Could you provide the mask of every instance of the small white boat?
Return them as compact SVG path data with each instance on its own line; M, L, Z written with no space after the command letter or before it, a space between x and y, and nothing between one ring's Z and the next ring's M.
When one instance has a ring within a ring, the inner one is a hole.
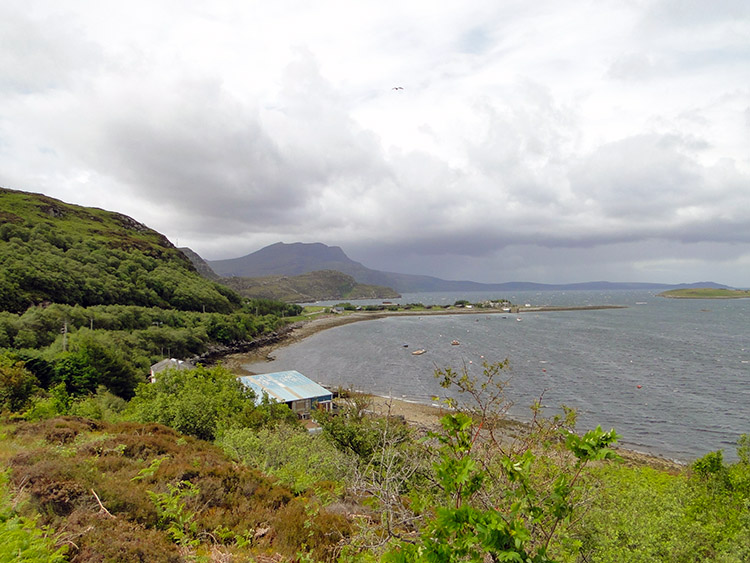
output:
M425 353L427 351L424 349L420 349L412 352L412 355L421 355Z

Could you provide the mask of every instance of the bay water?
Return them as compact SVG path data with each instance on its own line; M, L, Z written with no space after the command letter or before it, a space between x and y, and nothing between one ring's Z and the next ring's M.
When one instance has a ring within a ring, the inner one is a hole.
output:
M417 402L432 403L435 396L446 396L434 376L436 368L467 369L471 375L481 376L483 363L509 360L507 398L514 403L509 413L520 421L531 418L530 405L541 397L545 416L561 412L561 404L577 409L580 432L600 425L606 430L613 426L622 437L623 446L685 462L722 448L727 459L735 459L736 438L750 431L750 300L713 300L669 299L657 296L653 291L616 291L516 292L506 295L471 292L457 294L437 293L406 294L395 303L451 304L462 298L474 303L503 297L517 304L539 306L623 305L616 309L502 313L463 315L430 315L380 318L336 327L274 351L275 361L245 365L256 373L294 369L319 382ZM416 349L427 350L423 355L412 355Z

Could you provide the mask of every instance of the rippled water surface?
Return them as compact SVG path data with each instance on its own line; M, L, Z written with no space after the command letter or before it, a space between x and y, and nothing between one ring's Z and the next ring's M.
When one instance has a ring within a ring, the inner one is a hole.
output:
M360 322L330 329L275 352L275 362L247 365L257 373L295 369L320 382L426 402L443 392L434 378L435 367L467 368L478 375L483 361L511 360L509 397L514 403L513 416L524 419L530 404L542 394L546 414L557 412L561 403L578 409L580 429L615 427L627 446L686 461L723 447L726 457L734 459L734 443L741 433L750 433L750 321L750 300L680 300L660 298L649 292L575 292L516 293L507 297L516 303L559 305L625 304L623 309L526 313L519 315L492 314L394 317ZM415 294L403 296L401 302L452 303L458 298L476 302L495 295L471 294ZM428 352L416 357L410 352L423 347ZM450 345L453 339L460 341L459 347Z

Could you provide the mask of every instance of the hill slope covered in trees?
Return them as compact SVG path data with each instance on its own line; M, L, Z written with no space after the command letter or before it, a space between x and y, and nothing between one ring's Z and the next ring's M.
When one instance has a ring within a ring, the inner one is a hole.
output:
M161 235L125 215L72 205L41 195L0 188L0 369L0 408L11 403L17 406L54 391L75 397L94 392L100 385L119 397L130 398L138 384L146 380L150 365L166 357L190 359L250 345L254 339L274 332L302 310L297 306L263 300L246 301L232 290L200 276L187 257ZM33 377L17 379L12 368L20 361L31 373Z
M162 235L127 216L98 209L76 206L42 195L0 188L0 310L21 312L33 305L49 302L84 306L116 304L171 308L182 310L228 312L239 308L241 299L233 292L200 276L190 261Z
M396 298L400 295L390 288L382 286L363 284L357 283L353 277L337 271L329 270L321 270L295 276L276 275L254 278L237 277L223 278L219 281L245 297L273 299L289 302L305 303L306 302L342 299L369 299Z

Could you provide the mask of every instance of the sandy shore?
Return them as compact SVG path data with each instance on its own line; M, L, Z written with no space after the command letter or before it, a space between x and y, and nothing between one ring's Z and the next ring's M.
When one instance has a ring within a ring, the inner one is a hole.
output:
M279 348L299 341L323 330L347 324L391 316L401 316L412 315L423 316L441 314L497 314L501 311L485 310L456 310L357 312L317 316L312 320L295 323L283 337L273 344L259 347L249 352L225 356L221 362L235 373L254 374L244 368L242 364L255 363L273 359L273 351ZM371 410L376 414L398 416L403 417L409 424L428 430L439 429L439 418L449 411L437 404L426 404L392 398L373 396ZM684 464L662 457L620 448L617 451L628 465L646 465L659 469L675 473L684 469ZM569 310L611 308L609 305L604 307L566 308L531 308L526 312L536 312L548 310ZM522 427L523 423L510 423Z

